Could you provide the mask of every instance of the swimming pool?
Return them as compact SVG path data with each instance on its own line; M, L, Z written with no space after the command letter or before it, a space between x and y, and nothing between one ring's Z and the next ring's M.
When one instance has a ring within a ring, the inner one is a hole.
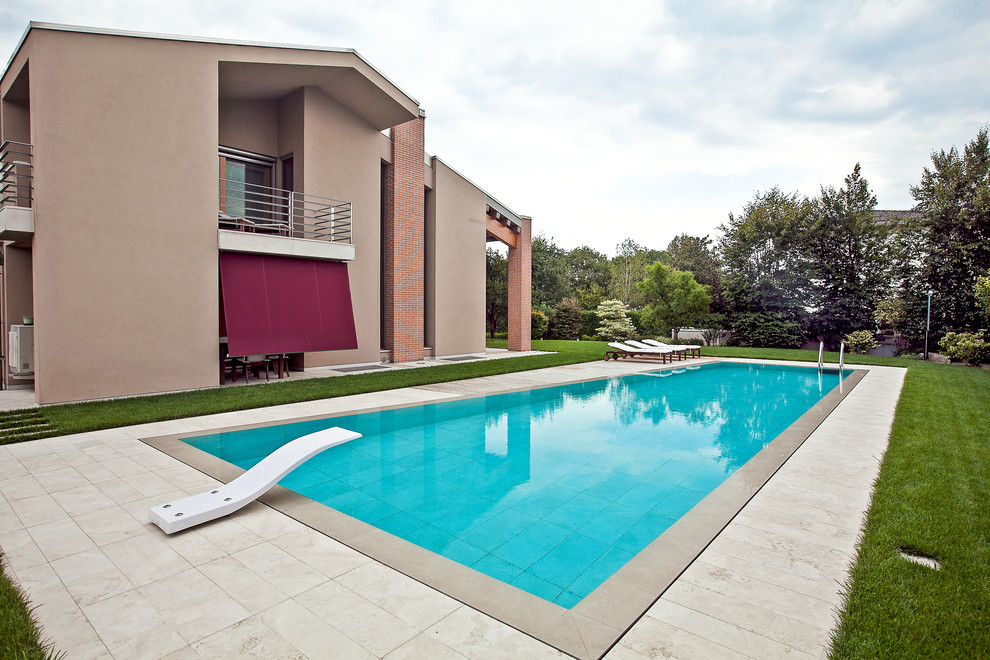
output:
M838 372L786 366L717 363L596 381L188 438L184 442L246 469L283 443L322 428L339 425L362 433L365 437L321 454L288 476L281 485L431 551L568 609L573 607L729 477L840 382Z

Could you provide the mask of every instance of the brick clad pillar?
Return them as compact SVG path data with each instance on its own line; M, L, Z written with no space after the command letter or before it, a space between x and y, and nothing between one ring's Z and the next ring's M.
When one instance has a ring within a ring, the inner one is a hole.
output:
M383 228L383 330L385 348L391 350L391 362L420 361L424 356L424 146L425 118L422 114L419 118L392 128L392 164L386 168L385 195L385 220Z
M508 249L508 351L531 351L531 218L521 216L521 232L516 237L518 247Z

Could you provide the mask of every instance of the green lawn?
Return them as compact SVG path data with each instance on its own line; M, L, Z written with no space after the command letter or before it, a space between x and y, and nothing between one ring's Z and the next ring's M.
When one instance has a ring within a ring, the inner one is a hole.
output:
M848 588L849 598L833 643L832 658L897 658L976 657L990 655L990 418L990 371L904 359L851 356L849 362L908 367L905 383L867 521L866 531ZM16 424L15 414L0 414L0 443L220 412L526 370L601 359L605 345L599 342L542 342L534 342L534 349L559 351L555 354L301 381L280 382L258 387L217 389L147 397L46 407L33 414L36 432L3 433ZM45 657L22 599L0 577L0 657ZM817 351L707 347L702 353L714 356L817 361ZM902 560L901 548L929 554L943 563L938 572ZM27 639L33 651L7 650L6 639ZM838 355L830 352L825 360L836 363ZM504 347L505 342L495 340L488 345Z

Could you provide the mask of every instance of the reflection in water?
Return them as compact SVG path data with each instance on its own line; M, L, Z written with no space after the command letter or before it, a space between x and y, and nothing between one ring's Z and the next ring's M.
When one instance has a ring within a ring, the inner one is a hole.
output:
M839 382L838 375L813 369L754 365L712 364L674 374L644 374L605 380L199 437L187 442L246 469L289 440L332 425L362 432L364 437L318 455L284 479L282 485L445 556L568 608L579 601L778 435Z

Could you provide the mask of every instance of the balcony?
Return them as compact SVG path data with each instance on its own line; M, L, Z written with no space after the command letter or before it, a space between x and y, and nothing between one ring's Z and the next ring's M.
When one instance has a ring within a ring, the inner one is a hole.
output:
M222 251L280 255L322 260L349 261L354 259L355 250L351 240L351 203L343 201L239 181L221 178L219 182L218 209L218 247Z
M0 144L0 240L31 242L34 232L33 187L32 149L30 144L7 140Z

